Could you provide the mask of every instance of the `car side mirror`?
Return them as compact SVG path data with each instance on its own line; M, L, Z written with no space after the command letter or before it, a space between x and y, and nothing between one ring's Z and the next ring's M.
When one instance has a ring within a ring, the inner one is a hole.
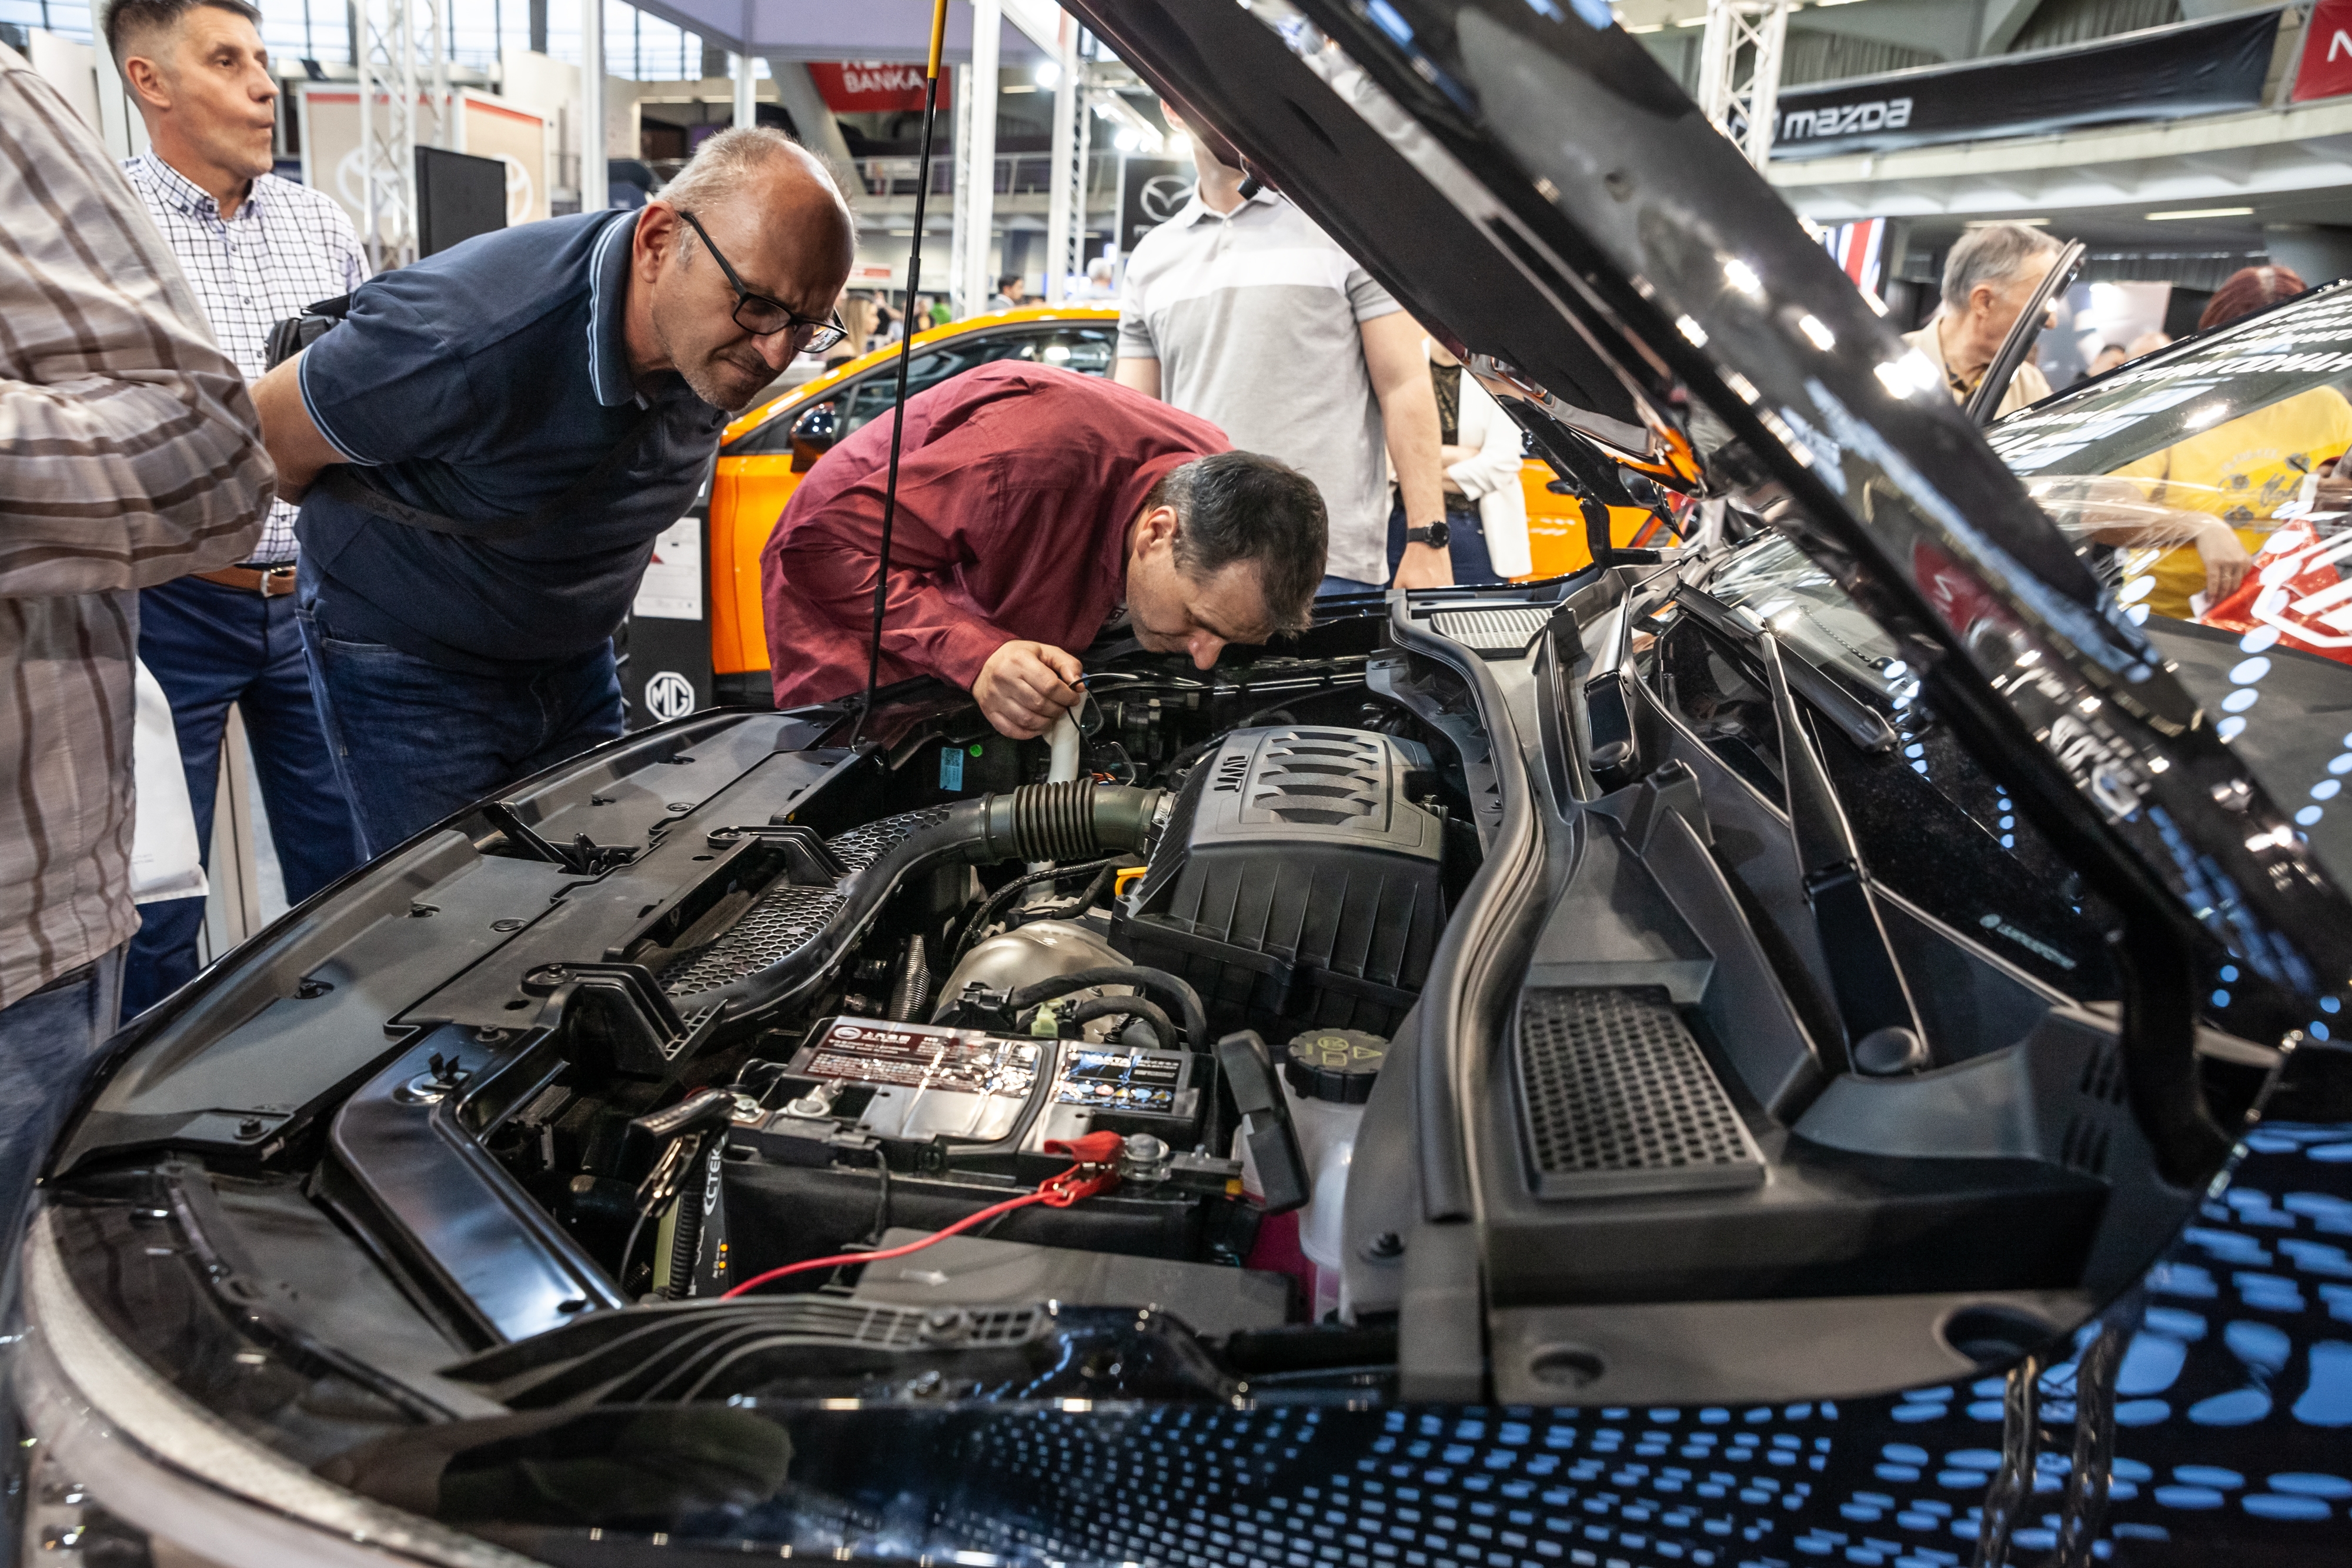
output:
M804 472L837 443L840 434L840 407L838 402L827 400L814 405L797 416L791 429L792 472Z

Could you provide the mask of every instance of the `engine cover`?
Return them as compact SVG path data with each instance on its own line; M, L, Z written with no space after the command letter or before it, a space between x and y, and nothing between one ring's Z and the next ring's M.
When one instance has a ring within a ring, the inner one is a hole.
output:
M1180 974L1202 990L1213 1029L1356 1028L1388 1036L1420 990L1444 923L1441 817L1418 801L1435 787L1433 766L1423 747L1377 732L1316 726L1234 731L1188 775L1143 881L1114 916L1112 943L1138 961Z

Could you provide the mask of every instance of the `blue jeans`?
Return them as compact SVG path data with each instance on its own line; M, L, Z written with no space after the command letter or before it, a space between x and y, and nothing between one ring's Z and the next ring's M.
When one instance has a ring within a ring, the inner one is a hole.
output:
M1462 504L1449 497L1446 517L1450 533L1448 550L1454 584L1464 586L1504 581L1492 567L1479 512L1475 503ZM1401 499L1393 504L1389 524L1388 561L1392 576L1400 563L1406 545L1406 521Z
M292 596L268 599L191 577L141 592L140 655L170 700L200 848L209 856L221 743L230 706L241 708L289 903L299 904L359 862L359 841L348 800L335 775L308 676ZM125 960L122 1001L126 1020L188 981L196 972L205 899L186 898L148 904Z
M1505 580L1493 570L1479 513L1474 504L1464 509L1449 506L1447 515L1450 535L1448 550L1455 585L1494 583ZM1393 503L1390 520L1387 556L1391 580L1406 546L1403 507L1401 500ZM1317 596L1383 591L1387 585L1327 574L1317 591Z
M314 589L307 581L296 595L312 688L325 727L334 767L352 803L365 853L372 858L510 784L625 733L624 704L611 643L534 674L492 677L446 668L385 644L341 639L319 613Z
M17 1217L40 1160L81 1084L99 1046L113 1033L119 1018L125 948L119 946L0 1011L0 1216L16 1236Z

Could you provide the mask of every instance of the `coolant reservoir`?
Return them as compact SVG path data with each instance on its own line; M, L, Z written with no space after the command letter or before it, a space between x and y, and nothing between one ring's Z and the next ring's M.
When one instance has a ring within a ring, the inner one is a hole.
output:
M1311 1178L1312 1199L1297 1216L1298 1244L1306 1264L1301 1282L1307 1292L1315 1322L1336 1310L1346 1317L1341 1293L1344 1243L1343 1207L1353 1146L1367 1100L1384 1057L1385 1040L1359 1030L1318 1030L1295 1036L1286 1048L1283 1074L1294 1127Z

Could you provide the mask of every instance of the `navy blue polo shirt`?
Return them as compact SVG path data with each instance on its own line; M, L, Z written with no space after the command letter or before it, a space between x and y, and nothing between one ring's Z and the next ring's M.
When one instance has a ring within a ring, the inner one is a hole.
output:
M642 396L630 377L622 323L635 213L588 213L496 232L368 281L355 292L349 316L308 349L298 375L306 407L325 439L364 468L363 480L407 505L463 520L526 517L562 494L630 435L649 406L658 414L626 468L576 512L518 538L478 541L378 517L314 488L304 497L298 529L321 620L338 637L383 643L440 665L490 675L524 675L592 651L613 634L629 606L657 536L690 507L729 415L700 401L677 374L664 371Z

